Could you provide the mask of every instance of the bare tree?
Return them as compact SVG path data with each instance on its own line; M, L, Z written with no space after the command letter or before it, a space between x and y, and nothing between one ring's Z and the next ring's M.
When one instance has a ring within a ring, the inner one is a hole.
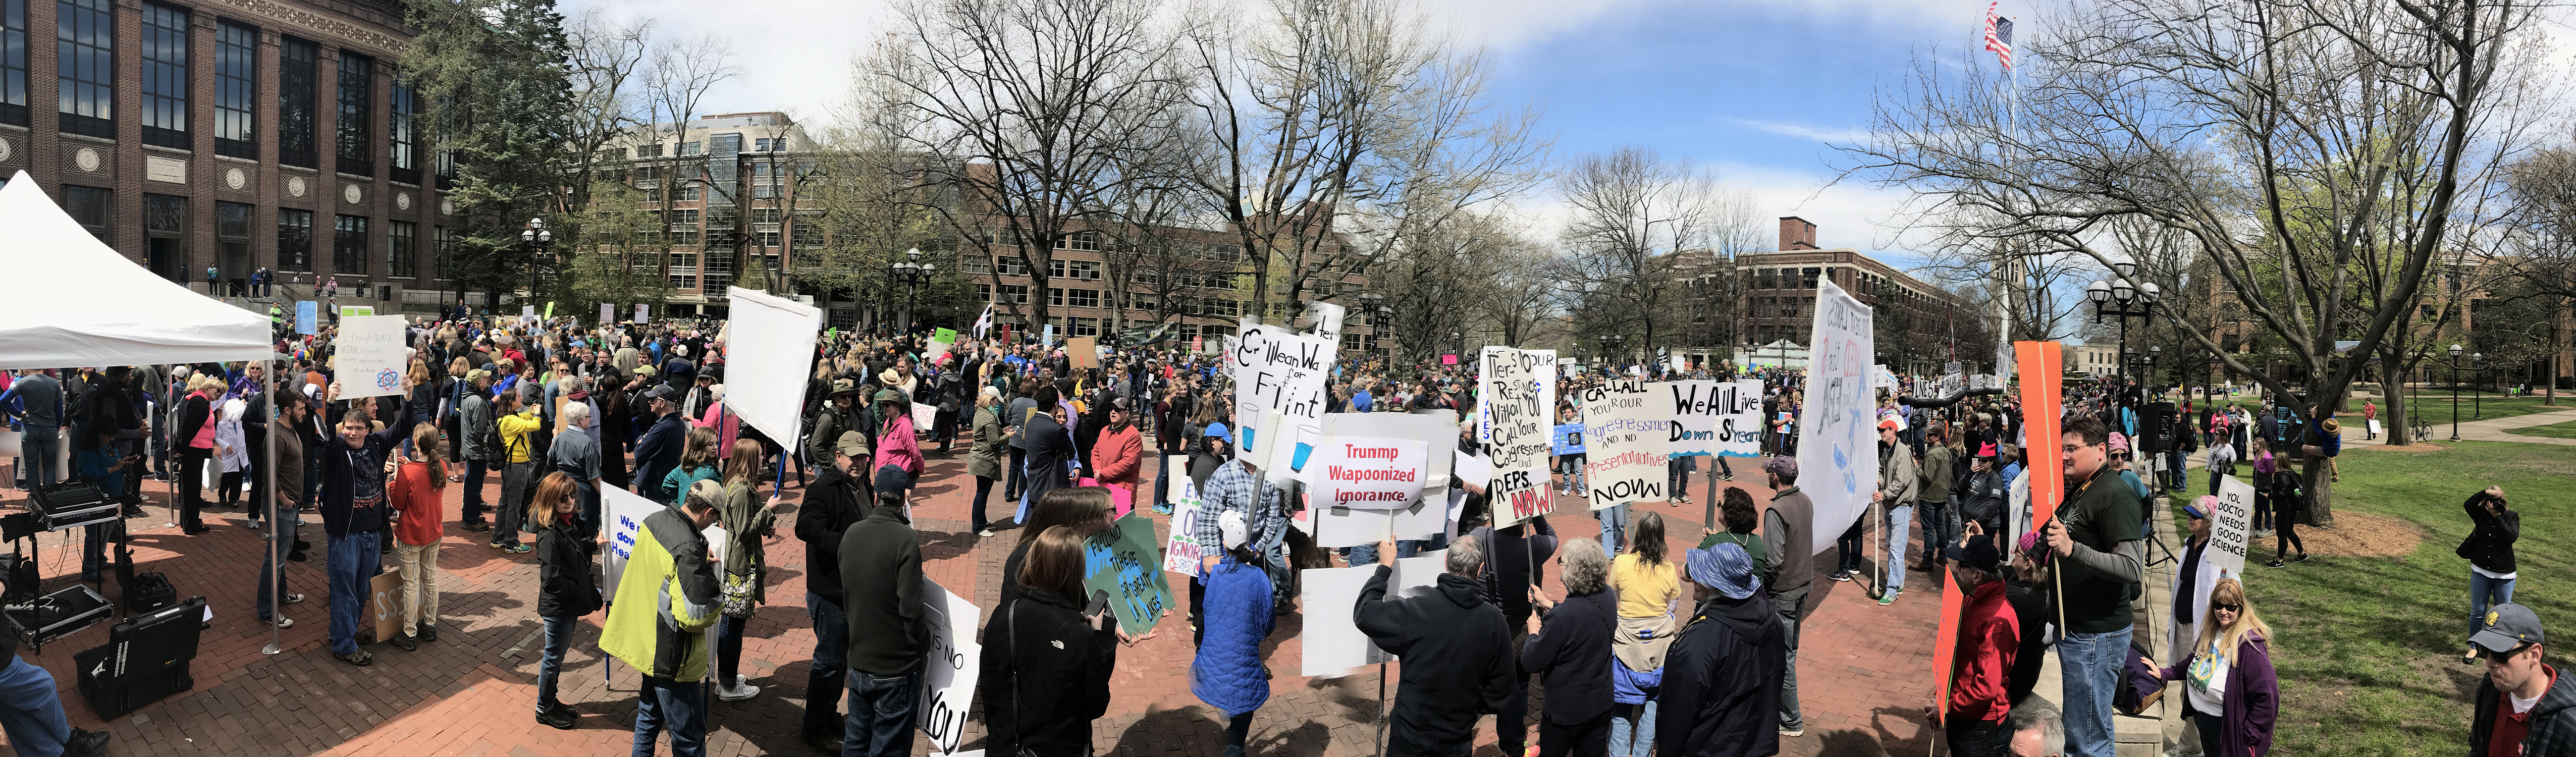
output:
M677 231L670 228L676 221L675 203L689 187L703 191L706 168L702 145L683 143L690 122L700 116L702 102L716 86L739 76L728 42L710 35L688 40L661 40L654 45L646 72L645 135L652 139L651 160L644 162L640 183L647 184L647 201L658 204L665 233L657 235L660 249L652 257L658 279L668 281ZM701 238L691 245L703 251L705 240Z
M2026 41L2019 59L2029 72L2018 129L2002 128L2000 92L1990 77L1953 86L1944 69L1921 63L1907 88L1881 101L1871 144L1850 149L1858 172L1923 193L1929 206L1969 208L1998 220L1990 234L2041 251L2066 250L2104 264L2126 257L2100 233L2112 218L2137 217L2179 233L2235 296L2247 319L2284 344L2305 386L2253 369L2190 326L2176 331L2284 400L2304 391L2308 412L2340 405L2363 361L2335 359L2336 340L2356 340L2363 355L2376 351L2416 302L2424 271L2478 219L2462 217L2491 183L2498 145L2512 139L2512 80L2535 65L2524 36L2535 7L2512 0L2098 0L2040 26L2067 34ZM2384 212L2411 231L2383 298L2363 304L2349 295L2372 222ZM2317 524L2332 524L2331 482L2307 465ZM2428 177L2415 194L2391 179L2410 170Z
M1576 159L1559 178L1559 189L1573 212L1560 234L1569 252L1561 269L1568 293L1577 302L1576 319L1588 334L1640 334L1642 341L1631 346L1648 351L1662 345L1657 339L1658 321L1694 295L1673 273L1682 251L1709 249L1727 225L1719 214L1722 192L1712 175L1684 161L1667 161L1646 147L1625 146L1605 155L1587 155Z

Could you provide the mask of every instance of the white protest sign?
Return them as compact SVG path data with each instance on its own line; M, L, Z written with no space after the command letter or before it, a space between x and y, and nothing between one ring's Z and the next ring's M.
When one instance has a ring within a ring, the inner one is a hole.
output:
M1301 675L1322 678L1340 677L1355 672L1357 668L1393 659L1356 627L1354 611L1310 613L1302 634ZM1302 606L1312 608L1354 608L1362 591L1381 566L1369 565L1343 568L1307 569L1300 572ZM1410 588L1435 586L1446 551L1435 551L1396 561L1384 598L1393 600Z
M914 711L926 736L939 754L954 755L962 740L980 669L980 646L977 641L978 607L924 578L924 622L932 633Z
M1584 414L1586 457L1583 472L1591 508L1598 509L1635 502L1665 500L1668 493L1672 416L1647 383L1615 379L1583 390L1580 399Z
M1872 375L1872 389L1885 389L1893 391L1897 386L1896 376L1884 365L1874 365Z
M1866 510L1879 477L1875 435L1875 405L1868 376L1874 351L1872 311L1829 280L1819 280L1813 323L1813 358L1808 368L1800 417L1797 462L1801 471L1800 486L1814 504L1810 554L1832 548L1835 539Z
M599 307L599 325L604 326L614 323L615 319L615 306L610 303L601 303Z
M1427 445L1418 440L1375 437L1339 436L1323 438L1308 460L1314 483L1309 490L1317 504L1375 511L1408 508L1423 490L1428 463Z
M1373 545L1385 540L1428 539L1446 532L1449 519L1455 517L1448 507L1447 494L1450 490L1445 488L1425 489L1423 495L1401 510L1371 510L1331 505L1309 497L1310 506L1292 520L1293 524L1311 536L1318 547L1333 548Z
M1660 399L1670 402L1673 421L1670 434L1672 456L1710 456L1757 457L1764 424L1761 411L1763 388L1760 379L1726 382L1707 380L1686 380L1665 382L1649 385L1661 389Z
M1481 355L1480 427L1488 434L1486 445L1495 472L1487 488L1495 528L1507 527L1547 512L1552 504L1547 488L1548 474L1545 467L1552 452L1552 421L1532 372L1536 359L1515 348L1488 346Z
M1518 349L1541 407L1551 414L1557 405L1558 383L1563 376L1555 350ZM1486 394L1480 391L1476 396L1478 425L1476 439L1480 444L1491 443L1491 427L1485 410ZM1486 365L1484 354L1479 354L1480 376L1490 376L1491 367Z
M762 291L730 286L728 293L732 303L727 325L725 377L727 388L724 404L738 416L772 439L802 439L802 403L822 321L821 310Z
M523 305L521 315L522 319L527 319L534 320L537 316L537 310L535 305L531 304L529 305Z
M1320 420L1325 408L1324 387L1335 358L1335 344L1318 336L1298 334L1245 317L1239 324L1238 341L1225 357L1235 380L1236 405L1234 419L1261 419L1249 428L1240 429L1239 448L1264 464L1266 476L1278 482L1291 478L1303 465L1304 458L1320 428ZM1275 426L1270 420L1274 413L1281 419Z
M336 350L335 374L341 387L339 398L343 400L403 394L401 383L405 373L405 319L395 315L377 316L344 316L335 342Z
M2217 495L2218 505L2211 523L2211 545L2202 558L2220 569L2221 575L2241 579L2249 550L2249 537L2252 530L2254 491L2251 485L2233 477L2222 477Z
M1196 536L1196 530L1204 513L1195 485L1187 475L1173 475L1171 479L1174 491L1167 498L1172 501L1174 510L1169 522L1169 531L1164 553L1163 570L1196 577L1200 573L1204 556L1216 553L1213 549L1200 544ZM1185 456L1171 456L1168 461L1186 461ZM1183 462L1167 462L1166 465L1181 466Z
M2375 437L2381 433L2381 429L2380 422L2375 419L2369 419L2366 422L2369 435Z
M662 509L663 505L617 487L602 487L600 491L604 534L608 541L600 556L602 563L602 594L613 598L645 518Z
M640 324L648 322L649 305L645 304L637 304L633 306L634 310L634 322Z
M1304 319L1310 323L1311 332L1331 344L1338 345L1345 319L1346 310L1343 306L1318 300L1309 302L1304 314Z

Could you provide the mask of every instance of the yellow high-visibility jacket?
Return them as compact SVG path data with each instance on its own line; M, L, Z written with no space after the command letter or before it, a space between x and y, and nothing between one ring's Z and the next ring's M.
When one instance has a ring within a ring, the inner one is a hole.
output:
M716 621L721 607L716 573L708 558L708 546L695 525L677 508L664 508L647 517L639 528L605 624L599 648L649 675L685 683L702 681L708 673L707 643L703 635Z

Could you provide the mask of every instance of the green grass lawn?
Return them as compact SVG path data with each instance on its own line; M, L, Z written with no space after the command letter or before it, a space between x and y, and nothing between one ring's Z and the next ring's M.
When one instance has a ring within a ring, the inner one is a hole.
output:
M2576 392L2562 392L2557 407L2541 407L2541 397L2485 397L2474 402L2465 394L2458 401L2458 417L2461 422L2517 416L2538 412L2555 412L2576 409ZM2451 419L2452 402L2448 395L2429 395L2409 398L2409 409L2434 424L2448 424Z
M2515 601L2533 607L2548 628L2576 634L2576 586L2560 578L2576 569L2576 532L2568 529L2565 474L2576 453L2563 447L2506 443L2463 442L2435 452L2387 452L2356 449L2341 456L2342 481L2334 485L2337 512L2365 513L2413 521L2428 532L2412 554L2398 559L2325 556L2277 570L2249 564L2249 603L2275 630L2271 648L2283 697L2274 753L2305 755L2451 755L2463 752L2469 728L2470 698L2485 669L2459 662L2467 630L2467 563L2452 552L2472 527L2459 503L2484 485L2501 485L2524 513ZM2548 664L2576 672L2576 657L2554 652ZM2196 490L2205 491L2206 481L2195 475Z
M2576 421L2514 429L2510 429L2506 433L2529 436L2560 438L2576 438Z

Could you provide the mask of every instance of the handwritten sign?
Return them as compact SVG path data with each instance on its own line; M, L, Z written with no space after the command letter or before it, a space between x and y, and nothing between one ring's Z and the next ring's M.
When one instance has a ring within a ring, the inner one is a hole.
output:
M1096 337L1081 336L1068 339L1066 350L1072 368L1079 369L1091 369L1099 367L1099 357Z
M1554 427L1551 443L1554 454L1561 455L1585 454L1586 448L1584 441L1584 425L1579 423L1559 424Z
M1086 595L1106 591L1121 628L1131 636L1141 636L1151 631L1172 601L1170 589L1163 575L1160 548L1164 542L1157 537L1153 521L1144 515L1132 514L1121 518L1108 530L1094 535L1086 541L1086 575L1083 583Z
M1547 491L1548 475L1545 466L1551 450L1547 436L1553 430L1533 376L1533 361L1516 348L1487 346L1480 356L1479 428L1487 437L1485 447L1492 462L1493 473L1487 489L1496 528L1511 526L1547 512L1552 503ZM1597 438L1586 442L1597 445Z
M615 317L615 306L610 303L601 303L599 306L599 325L604 326L614 323Z
M336 374L342 387L340 399L352 399L401 394L405 368L405 322L401 316L355 316L343 318L340 332L334 341L337 348Z
M1417 440L1376 437L1343 436L1324 439L1309 460L1315 469L1314 485L1309 491L1316 505L1368 510L1402 509L1410 507L1423 491L1428 463L1427 444Z
M2222 477L2217 496L2219 502L2211 524L2211 546L2202 558L2221 570L2220 575L2241 579L2249 550L2249 538L2252 528L2254 491L2251 485L2234 477Z
M1669 435L1673 456L1708 456L1751 457L1759 455L1764 424L1761 412L1763 389L1760 379L1726 382L1707 380L1681 380L1654 384L1670 404L1673 421Z
M613 597L636 542L643 520L653 513L663 509L663 505L618 487L604 487L600 490L604 530L607 542L601 553L603 583L601 588L604 595Z
M1194 483L1187 475L1171 476L1175 492L1168 497L1173 503L1174 510L1171 517L1169 535L1165 543L1163 570L1195 577L1199 575L1205 556L1215 553L1216 545L1201 545L1196 536L1196 531L1204 511ZM1174 456L1168 460L1185 461L1186 457ZM1166 463L1177 468L1183 463Z
M317 315L317 303L312 301L298 301L296 304L295 333L307 335L319 333L316 325Z
M648 322L649 305L643 304L637 304L633 306L634 313L633 322L640 324Z
M1811 555L1832 547L1835 539L1867 509L1879 475L1874 426L1874 398L1869 384L1874 348L1872 310L1828 280L1819 280L1813 323L1813 355L1804 386L1797 455L1801 488L1813 501L1815 519L1809 547Z
M922 730L940 755L955 755L963 737L980 669L980 647L977 640L978 609L970 602L924 578L925 622L932 631L915 708Z
M1335 345L1319 337L1296 333L1246 318L1239 322L1238 338L1226 354L1227 366L1235 381L1236 403L1234 417L1239 421L1258 418L1237 446L1263 465L1267 477L1282 482L1300 471L1315 439L1320 435L1320 420L1326 407L1324 388L1336 357ZM1281 418L1275 426L1270 421L1270 413Z
M1670 456L1672 415L1647 382L1616 379L1583 390L1580 397L1585 418L1586 446L1591 450L1583 467L1591 507L1597 509L1635 502L1666 500L1670 481L1667 465Z

